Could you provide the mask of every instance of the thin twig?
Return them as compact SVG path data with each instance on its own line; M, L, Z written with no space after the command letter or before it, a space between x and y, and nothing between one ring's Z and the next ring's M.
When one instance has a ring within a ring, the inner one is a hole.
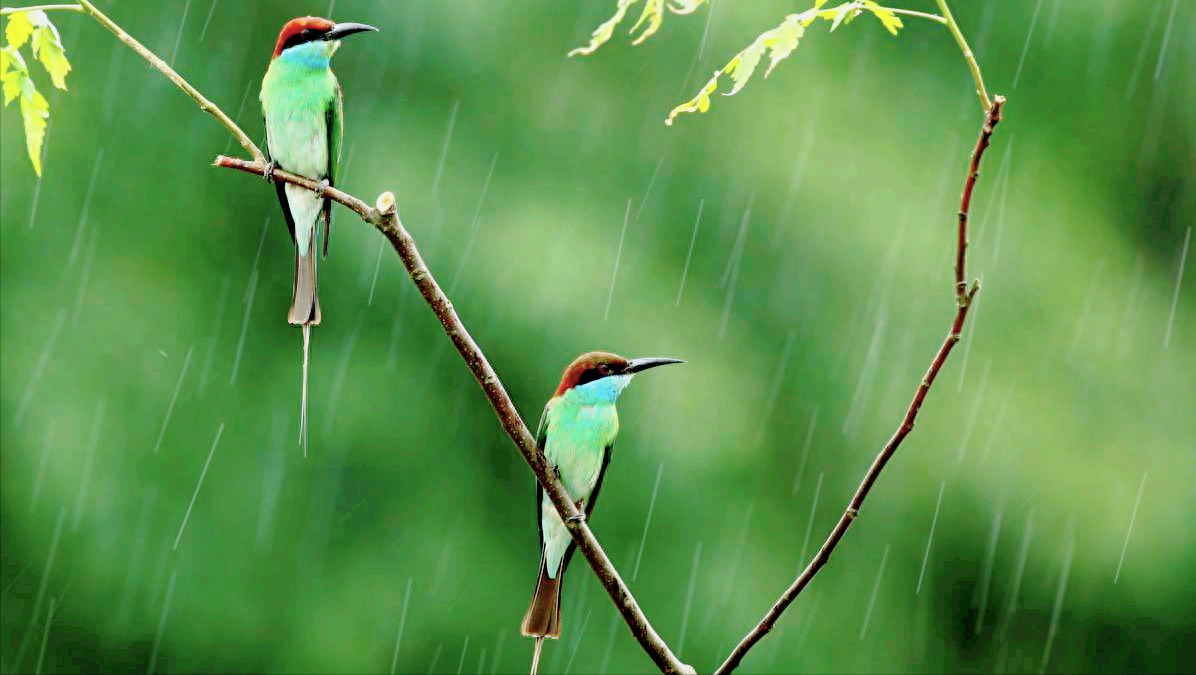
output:
M693 669L679 660L651 625L538 447L494 370L459 318L452 304L426 266L412 238L399 219L393 194L387 191L380 195L374 208L348 193L329 187L324 189L324 195L346 206L385 235L398 254L412 279L487 396L504 429L516 445L554 505L584 555L637 640L660 669L667 673L694 673ZM261 175L265 169L264 164L219 155L213 165ZM317 191L322 188L317 182L282 170L274 170L275 179Z
M963 54L964 59L968 64L976 85L979 98L986 113L990 111L994 104L988 95L979 66L973 53L948 7L945 0L936 0L948 28L955 39Z
M763 618L738 644L719 668L713 672L717 675L731 673L740 663L747 652L769 632L783 613L824 565L858 514L866 497L887 463L914 426L915 420L930 388L954 346L959 342L961 333L971 302L981 286L974 281L971 288L957 293L957 310L949 331L917 388L900 426L881 450L859 484L847 508L813 559L767 612ZM957 281L962 278L967 244L966 233L967 214L980 162L988 145L993 129L1000 120L1005 97L997 96L988 111L970 162L960 202L956 273Z
M895 14L921 18L933 21L947 26L947 20L941 16L929 13L911 10L889 7L881 7L882 10Z
M215 104L205 97L166 63L110 19L87 0L79 0L83 10L111 32L123 43L132 48L198 104L199 108L213 117L233 135L244 149L256 160L265 162L265 155L235 123Z
M85 13L84 6L77 4L48 4L44 5L35 5L23 7L6 7L0 8L0 16L7 15L19 12L40 11L68 11L80 13Z

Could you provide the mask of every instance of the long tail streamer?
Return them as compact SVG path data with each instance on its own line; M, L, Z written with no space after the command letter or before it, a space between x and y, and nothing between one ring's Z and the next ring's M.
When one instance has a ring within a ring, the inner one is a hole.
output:
M308 401L308 379L311 324L302 324L303 341L302 384L300 420L300 443L303 448L304 456L307 459L308 437L307 413Z

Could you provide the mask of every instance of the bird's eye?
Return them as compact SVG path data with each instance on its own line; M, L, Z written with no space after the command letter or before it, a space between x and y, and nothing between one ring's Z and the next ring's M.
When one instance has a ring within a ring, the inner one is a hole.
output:
M610 366L603 364L598 367L600 373L604 375L609 375L611 372Z

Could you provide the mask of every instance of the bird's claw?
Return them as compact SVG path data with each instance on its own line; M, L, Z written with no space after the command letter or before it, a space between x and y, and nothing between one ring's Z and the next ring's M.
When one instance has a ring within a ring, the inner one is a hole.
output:
M324 179L319 181L315 193L318 199L322 199L326 197L327 190L331 185L329 179Z
M273 159L266 162L262 175L265 181L269 183L274 181L274 173L277 168L277 164Z
M580 513L570 516L565 519L569 522L574 522L578 523L583 522L586 520L584 513Z

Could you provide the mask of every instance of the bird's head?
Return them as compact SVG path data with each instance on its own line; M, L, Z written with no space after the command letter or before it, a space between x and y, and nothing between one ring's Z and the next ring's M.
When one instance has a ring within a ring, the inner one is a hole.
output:
M571 392L595 403L604 402L613 403L629 383L636 373L659 366L685 362L674 358L651 357L630 359L608 352L594 351L580 355L567 366L554 396L562 396Z
M302 60L328 60L339 46L341 39L350 35L362 32L375 32L378 28L358 23L335 23L325 18L306 16L290 20L283 27L276 42L273 58L290 57Z

